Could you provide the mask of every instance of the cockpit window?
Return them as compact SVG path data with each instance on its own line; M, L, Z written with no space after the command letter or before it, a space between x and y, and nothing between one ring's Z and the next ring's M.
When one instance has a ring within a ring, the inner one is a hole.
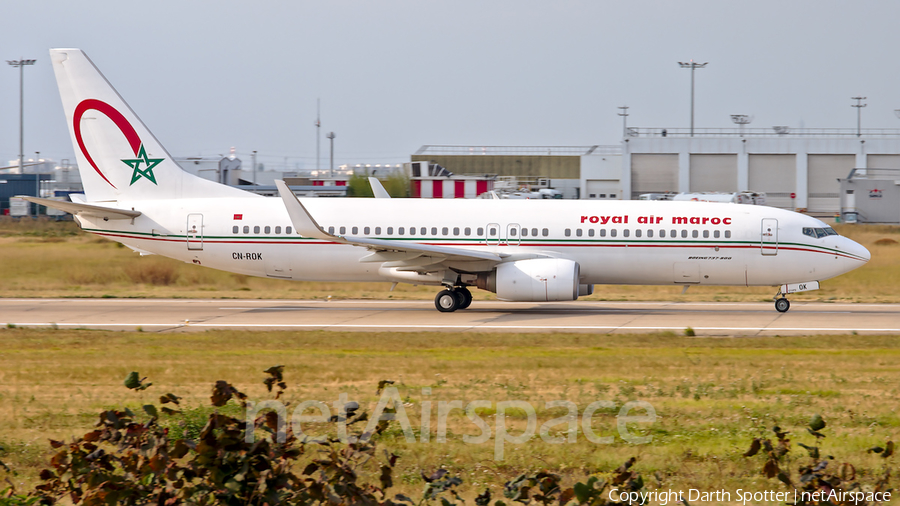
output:
M839 235L831 227L819 228L807 227L802 228L803 235L805 235L814 238L822 238L831 235Z

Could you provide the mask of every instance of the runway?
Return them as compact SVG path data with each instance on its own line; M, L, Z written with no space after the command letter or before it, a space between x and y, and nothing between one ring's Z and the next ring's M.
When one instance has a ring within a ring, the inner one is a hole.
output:
M169 332L202 331L213 329L371 331L540 332L639 333L670 331L682 335L689 326L699 336L759 336L837 334L900 334L900 305L803 302L794 302L789 312L783 314L775 311L772 303L716 302L607 302L509 303L477 300L470 309L449 313L439 313L430 301L357 300L326 301L322 300L199 300L177 299L0 299L0 323L22 327L47 327Z

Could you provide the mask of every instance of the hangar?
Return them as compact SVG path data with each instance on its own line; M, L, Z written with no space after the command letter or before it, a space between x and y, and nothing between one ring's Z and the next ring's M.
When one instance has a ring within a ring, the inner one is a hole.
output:
M572 188L565 193L566 198L595 199L607 198L634 199L645 193L680 192L730 192L745 191L766 192L769 205L821 214L835 214L841 211L841 188L838 180L846 177L854 169L863 174L867 168L900 169L900 129L813 129L773 127L755 129L743 128L695 129L693 137L687 128L628 128L620 145L534 147L468 146L424 146L410 158L414 161L433 161L458 174L492 174L517 177L526 184L549 178L552 188L561 185Z

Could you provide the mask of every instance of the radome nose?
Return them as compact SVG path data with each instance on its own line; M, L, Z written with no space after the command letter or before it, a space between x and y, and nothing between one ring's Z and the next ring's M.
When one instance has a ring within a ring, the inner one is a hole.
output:
M846 242L846 251L851 254L859 258L859 260L865 263L871 259L871 254L867 248L856 242L845 238Z

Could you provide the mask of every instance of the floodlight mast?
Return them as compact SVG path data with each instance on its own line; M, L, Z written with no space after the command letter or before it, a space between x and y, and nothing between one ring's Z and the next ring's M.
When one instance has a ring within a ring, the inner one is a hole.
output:
M320 169L320 131L321 127L320 114L320 99L317 99L317 117L315 122L316 130L316 167L317 175Z
M629 115L627 112L630 106L620 106L617 108L623 111L617 114L623 118L623 138L627 136L627 118Z
M7 60L8 64L14 67L18 67L20 72L20 109L19 148L19 172L24 175L24 143L23 138L24 126L24 93L23 88L24 76L24 67L27 65L32 65L37 61L34 59L20 59L18 60ZM35 196L40 197L40 195Z
M336 136L334 132L329 132L326 136L330 142L330 156L329 177L333 179L334 153L334 140Z
M687 68L691 69L691 103L690 136L694 137L694 101L695 95L694 91L695 87L695 69L699 68L703 68L709 63L707 62L701 64L689 59L689 62L678 62L681 68Z
M744 135L744 126L751 123L754 117L748 115L740 114L731 114L731 119L734 123L739 125L739 133L742 138Z
M851 100L855 100L858 102L855 104L851 104L851 107L857 108L857 137L861 137L861 108L868 106L860 102L867 99L867 97L858 96L856 97L851 97Z

